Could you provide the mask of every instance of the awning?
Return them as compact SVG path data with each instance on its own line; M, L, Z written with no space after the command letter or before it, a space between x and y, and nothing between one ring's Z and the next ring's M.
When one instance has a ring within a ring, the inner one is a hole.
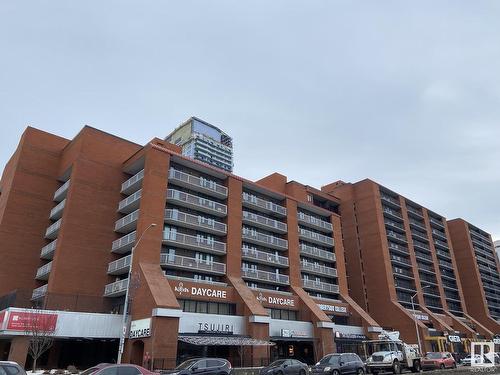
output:
M205 346L271 346L276 344L265 340L261 340L248 337L240 336L204 336L200 335L196 336L187 336L179 335L177 340L187 343L195 345Z

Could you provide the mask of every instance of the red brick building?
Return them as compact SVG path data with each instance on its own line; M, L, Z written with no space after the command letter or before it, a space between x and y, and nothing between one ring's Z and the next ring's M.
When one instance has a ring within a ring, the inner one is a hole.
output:
M62 367L68 364L89 365L80 353L95 353L92 360L111 361L115 358L126 289L130 283L131 337L126 340L124 361L167 368L186 355L215 355L227 357L235 364L257 365L278 357L295 357L311 363L330 351L358 351L360 341L381 331L379 325L349 296L339 211L340 200L333 196L275 174L253 182L182 156L178 147L157 138L143 146L85 126L72 141L30 127L25 131L17 149L5 168L0 185L0 257L0 349L0 359L10 359L25 363L27 356L27 337L10 323L19 310L33 303L57 314L56 343L44 360L48 367ZM449 321L464 330L459 319Z

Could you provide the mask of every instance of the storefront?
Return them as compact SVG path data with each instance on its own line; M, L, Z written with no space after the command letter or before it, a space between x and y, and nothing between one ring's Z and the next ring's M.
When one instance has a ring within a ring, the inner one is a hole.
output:
M269 325L269 330L270 340L277 345L271 347L271 360L282 358L294 358L308 364L315 364L313 325L309 322L286 320L271 319Z
M368 339L364 332L363 327L349 326L342 326L336 325L334 329L335 333L335 339L336 349L338 353L355 353L359 355L363 360L365 356L363 341Z

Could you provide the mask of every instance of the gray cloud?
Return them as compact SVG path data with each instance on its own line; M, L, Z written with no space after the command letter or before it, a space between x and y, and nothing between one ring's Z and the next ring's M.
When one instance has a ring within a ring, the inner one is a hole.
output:
M496 1L264 1L242 2L218 1L76 1L4 1L0 6L0 135L3 142L0 161L5 164L27 124L71 138L85 123L143 144L153 137L166 135L173 127L192 114L221 127L235 138L236 172L253 180L277 170L293 179L316 186L340 179L351 181L369 177L450 218L461 216L500 237L500 147L500 47L498 43L500 3Z

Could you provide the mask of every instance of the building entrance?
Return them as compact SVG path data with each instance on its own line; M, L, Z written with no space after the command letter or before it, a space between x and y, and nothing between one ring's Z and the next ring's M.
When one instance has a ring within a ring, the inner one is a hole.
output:
M278 339L270 339L277 344L271 348L271 362L278 359L291 358L296 359L311 365L315 363L314 352L314 345L313 340L303 340L299 341Z

